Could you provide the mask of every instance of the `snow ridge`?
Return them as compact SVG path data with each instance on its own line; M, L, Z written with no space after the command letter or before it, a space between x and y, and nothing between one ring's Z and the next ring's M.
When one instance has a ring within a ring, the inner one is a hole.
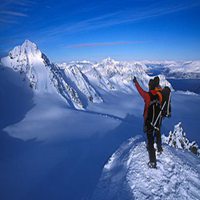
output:
M188 152L176 151L171 147L165 144L163 153L157 157L157 169L149 169L147 165L148 159L148 154L146 150L146 144L141 139L131 138L118 149L113 155L103 169L102 175L93 196L94 200L103 199L107 200L122 199L159 199L157 200L166 199L170 200L173 199L194 199L196 200L200 198L199 192L200 188L200 160Z
M64 76L64 80L65 78L66 82L68 82L70 81L72 85L72 81L75 87L86 96L88 100L94 103L99 103L103 102L103 99L98 95L96 91L84 75L79 68L75 65L70 65L65 67L63 72Z
M51 66L52 79L51 79L54 84L54 85L58 92L69 104L70 105L75 108L81 110L85 107L84 106L79 97L78 93L64 80L61 72L58 66L52 63Z

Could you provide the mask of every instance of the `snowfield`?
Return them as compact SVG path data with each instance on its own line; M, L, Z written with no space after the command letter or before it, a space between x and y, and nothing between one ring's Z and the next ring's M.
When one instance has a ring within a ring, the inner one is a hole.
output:
M95 192L92 198L96 200L101 199L109 200L132 199L156 199L154 200L167 199L169 200L174 199L191 199L195 200L200 199L200 160L189 153L174 149L164 144L164 150L162 154L157 156L157 169L151 169L147 166L148 158L148 154L146 150L146 144L136 137L130 139L119 148L112 156L104 167L103 172Z

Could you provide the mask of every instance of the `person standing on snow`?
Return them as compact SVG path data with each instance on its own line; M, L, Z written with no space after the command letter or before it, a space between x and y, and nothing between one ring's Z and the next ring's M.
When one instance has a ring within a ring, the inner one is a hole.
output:
M148 92L143 90L139 84L135 76L133 80L133 81L139 93L143 99L145 103L143 117L144 115L144 132L148 133L147 134L147 147L149 155L149 159L148 166L151 168L156 168L156 156L154 146L154 133L156 134L159 132L154 130L156 130L159 128L159 124L160 120L156 120L160 111L156 111L154 106L153 112L152 109L148 109L156 102L156 104L161 104L162 100L162 96L158 95L156 90L155 89L155 84L153 79L152 78L149 82L149 90ZM157 139L156 141L157 142L158 151L161 151L161 143L160 145ZM154 120L153 123L151 122L150 117L151 119L153 115Z

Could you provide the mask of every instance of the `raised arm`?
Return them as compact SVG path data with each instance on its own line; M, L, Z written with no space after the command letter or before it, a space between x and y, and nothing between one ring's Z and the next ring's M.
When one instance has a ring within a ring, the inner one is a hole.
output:
M134 82L137 89L139 93L145 101L147 93L147 92L142 89L138 82L136 78L134 76L133 82Z

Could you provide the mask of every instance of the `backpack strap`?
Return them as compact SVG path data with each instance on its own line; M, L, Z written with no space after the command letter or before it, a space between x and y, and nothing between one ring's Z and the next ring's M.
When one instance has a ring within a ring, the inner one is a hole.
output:
M150 92L148 92L150 97L150 102L149 106L153 106L152 109L152 117L150 123L153 128L154 129L158 131L159 131L159 128L157 127L156 126L157 123L160 123L161 117L161 111L162 113L161 109L157 116L156 115L155 107L158 103L161 106L162 101L161 103L162 96L160 99L160 95L163 95L159 92L158 92L154 95Z

